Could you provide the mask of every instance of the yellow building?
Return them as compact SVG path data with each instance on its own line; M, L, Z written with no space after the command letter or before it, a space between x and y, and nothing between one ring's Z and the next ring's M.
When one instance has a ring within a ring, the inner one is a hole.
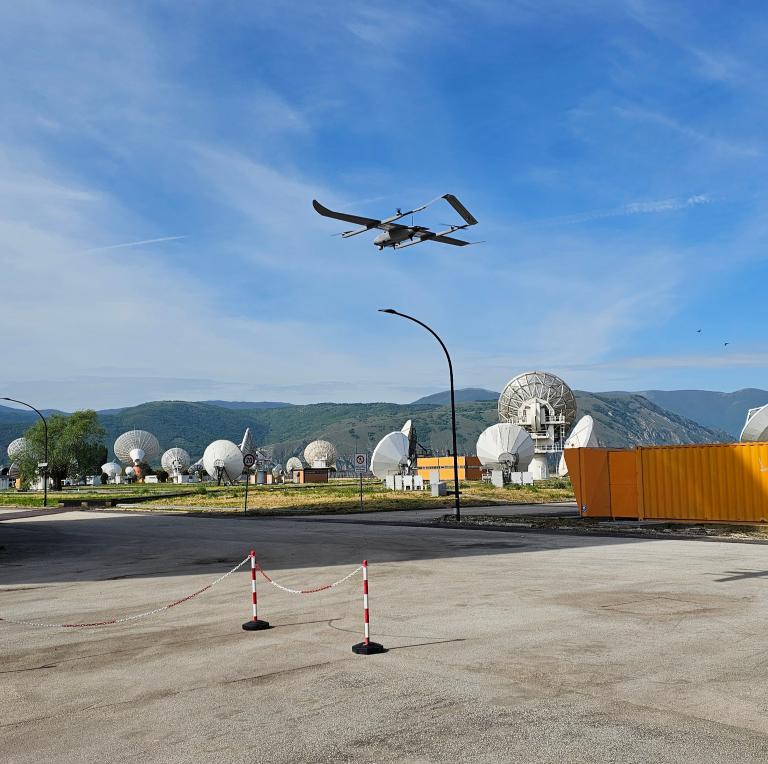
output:
M425 481L430 479L430 473L435 470L440 470L440 481L454 481L453 456L443 456L441 457L417 457L417 472ZM459 480L482 480L482 467L478 456L458 456L458 466Z

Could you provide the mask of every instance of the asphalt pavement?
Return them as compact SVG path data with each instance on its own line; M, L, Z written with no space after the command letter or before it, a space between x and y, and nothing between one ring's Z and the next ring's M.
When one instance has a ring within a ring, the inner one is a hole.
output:
M252 546L268 575L290 589L314 588L341 578L369 558L372 637L386 645L388 653L366 657L353 654L350 647L362 637L360 573L335 588L314 594L289 594L259 580L259 614L275 627L258 633L241 630L252 606L247 565L196 597L146 618L100 628L70 629L0 623L0 747L7 762L360 762L765 762L768 758L767 676L768 563L765 547L725 543L506 533L261 517L198 517L128 513L66 512L47 515L33 513L0 522L0 617L44 623L94 622L148 611L198 591L243 560Z

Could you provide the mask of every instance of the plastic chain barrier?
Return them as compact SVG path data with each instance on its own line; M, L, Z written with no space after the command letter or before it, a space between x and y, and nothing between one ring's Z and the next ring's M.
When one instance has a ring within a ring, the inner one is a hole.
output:
M0 617L0 621L21 625L52 628L78 628L108 626L140 619L165 611L184 603L211 589L219 583L238 570L250 560L250 554L229 571L199 590L187 596L165 605L143 613L98 622L86 623L41 623Z
M343 583L362 570L363 566L359 566L342 578L332 583L315 588L309 589L293 589L283 586L272 579L263 569L260 565L257 565L258 569L261 574L270 584L287 593L294 594L309 594L321 592L335 587Z

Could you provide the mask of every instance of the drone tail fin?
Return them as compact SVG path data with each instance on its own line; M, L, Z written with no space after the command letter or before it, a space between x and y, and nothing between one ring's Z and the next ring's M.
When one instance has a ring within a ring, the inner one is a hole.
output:
M454 194L446 194L442 196L465 221L467 225L474 225L479 222L474 217L458 199Z

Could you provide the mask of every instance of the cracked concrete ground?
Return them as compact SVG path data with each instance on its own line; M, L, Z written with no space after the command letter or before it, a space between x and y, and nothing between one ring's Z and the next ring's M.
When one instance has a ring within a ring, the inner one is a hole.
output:
M386 654L362 658L350 652L361 633L360 577L317 595L288 595L259 582L260 612L275 628L249 633L240 628L250 613L250 579L245 567L199 597L150 618L98 629L46 629L0 623L0 749L6 762L198 761L241 762L765 762L768 758L768 648L765 637L768 614L767 547L711 542L602 538L403 527L274 518L204 518L122 513L69 512L11 517L0 523L0 617L39 621L93 621L148 610L194 592L240 561L254 545L265 570L289 587L315 586L338 578L369 557L373 637L390 649Z

